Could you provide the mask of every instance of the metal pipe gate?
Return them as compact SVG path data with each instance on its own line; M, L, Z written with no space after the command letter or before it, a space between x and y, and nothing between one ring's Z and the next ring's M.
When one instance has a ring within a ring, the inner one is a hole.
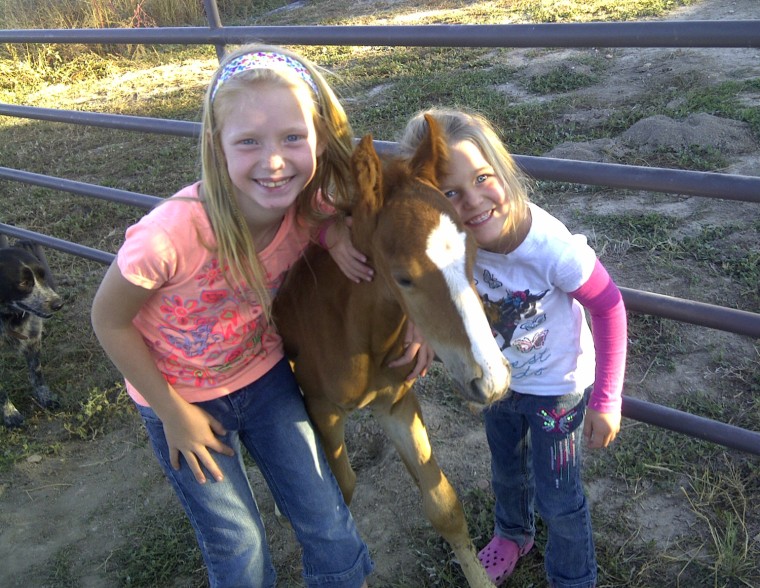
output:
M322 45L456 47L605 47L760 48L760 21L637 22L516 25L335 26L268 26L222 27L215 0L203 0L210 26L142 29L0 30L0 43L212 44L221 58L226 44L239 44L255 38L273 44ZM537 179L718 198L760 204L760 177L745 176L565 160L516 155L514 160L532 177ZM733 309L626 288L620 288L628 310L731 332L760 339L760 314ZM744 429L630 397L623 396L623 416L760 456L760 433ZM0 115L193 138L199 136L200 123L0 104ZM0 178L148 209L161 200L154 196L0 167ZM34 241L43 245L108 265L115 255L0 222L0 234ZM396 150L395 143L375 141L379 152Z

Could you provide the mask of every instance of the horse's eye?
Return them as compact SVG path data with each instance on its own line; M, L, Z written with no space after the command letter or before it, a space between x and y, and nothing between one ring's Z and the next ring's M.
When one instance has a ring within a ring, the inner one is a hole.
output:
M396 282L400 287L404 288L408 288L412 286L413 282L409 277L405 276L396 276L394 278Z

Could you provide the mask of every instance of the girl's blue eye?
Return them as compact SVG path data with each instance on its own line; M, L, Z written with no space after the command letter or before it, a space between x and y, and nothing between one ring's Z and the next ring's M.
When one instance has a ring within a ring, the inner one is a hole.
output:
M297 141L302 137L299 135L288 135L287 137L287 141L289 142L293 142Z
M444 192L444 196L449 199L451 199L457 196L458 195L457 191L453 190L448 191Z
M488 175L486 174L481 174L477 176L476 181L477 184L480 184L486 181L488 177Z

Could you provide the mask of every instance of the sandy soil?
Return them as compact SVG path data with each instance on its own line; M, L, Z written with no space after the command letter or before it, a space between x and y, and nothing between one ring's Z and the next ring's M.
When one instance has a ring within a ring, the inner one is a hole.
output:
M168 485L164 482L137 422L93 442L65 442L56 457L34 456L0 477L0 587L57 586L99 587L112 584L113 554L145 512L165 511L180 516ZM369 416L362 413L350 421L349 439L358 473L358 485L352 510L378 567L371 586L388 586L399 570L416 566L416 553L433 534L422 514L415 487L392 449ZM568 120L603 120L610 104L635 102L636 97L696 74L710 82L760 77L760 51L745 49L617 49L606 52L612 64L604 82L578 92L596 97L598 107L567 113ZM438 460L460 494L488 489L489 469L486 445L479 419L448 393L442 403L435 376L417 386ZM569 212L594 206L595 213L626 211L660 211L679 216L684 234L705 223L717 225L756 222L760 212L755 205L677 196L596 192L564 195L560 203L546 205L579 233L585 230ZM752 351L746 338L684 326L681 333L690 352L682 357L675 372L651 375L647 365L631 365L627 375L626 392L644 398L682 393L717 378L704 368L711 349L718 343L741 358ZM646 259L635 260L612 249L605 252L605 262L620 285L680 296L695 297L684 277L654 274ZM666 543L674 540L695 522L678 496L653 494L641 496L641 523L650 539ZM297 585L298 551L289 532L274 521L272 501L255 468L250 469L261 508L269 524L269 532L283 587ZM674 19L760 19L760 7L756 0L710 1L676 12ZM603 145L563 146L565 156L604 159L605 149L646 151L649 134L627 140L618 136ZM526 76L559 60L572 61L581 51L566 50L527 55L527 50L509 54ZM731 164L726 172L757 175L760 167L759 147L750 140L729 154ZM612 492L608 482L596 479L588 488L593 507L614 510L616 500L631 500L625 489ZM75 578L65 582L50 575L62 553L75 560ZM731 121L708 121L701 130L702 145L717 139L716 127L736 129ZM514 85L503 89L514 100L533 99ZM760 96L747 97L756 105ZM625 428L618 443L625 443Z

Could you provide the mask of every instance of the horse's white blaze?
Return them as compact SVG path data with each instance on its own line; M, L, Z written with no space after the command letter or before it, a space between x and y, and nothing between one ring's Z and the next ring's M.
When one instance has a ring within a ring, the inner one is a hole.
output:
M429 258L441 271L449 288L451 297L463 321L475 360L483 371L483 379L489 382L489 387L496 391L500 390L509 376L504 358L495 341L479 300L468 280L465 272L466 256L466 234L459 231L450 217L442 214L439 225L428 236L426 252Z

